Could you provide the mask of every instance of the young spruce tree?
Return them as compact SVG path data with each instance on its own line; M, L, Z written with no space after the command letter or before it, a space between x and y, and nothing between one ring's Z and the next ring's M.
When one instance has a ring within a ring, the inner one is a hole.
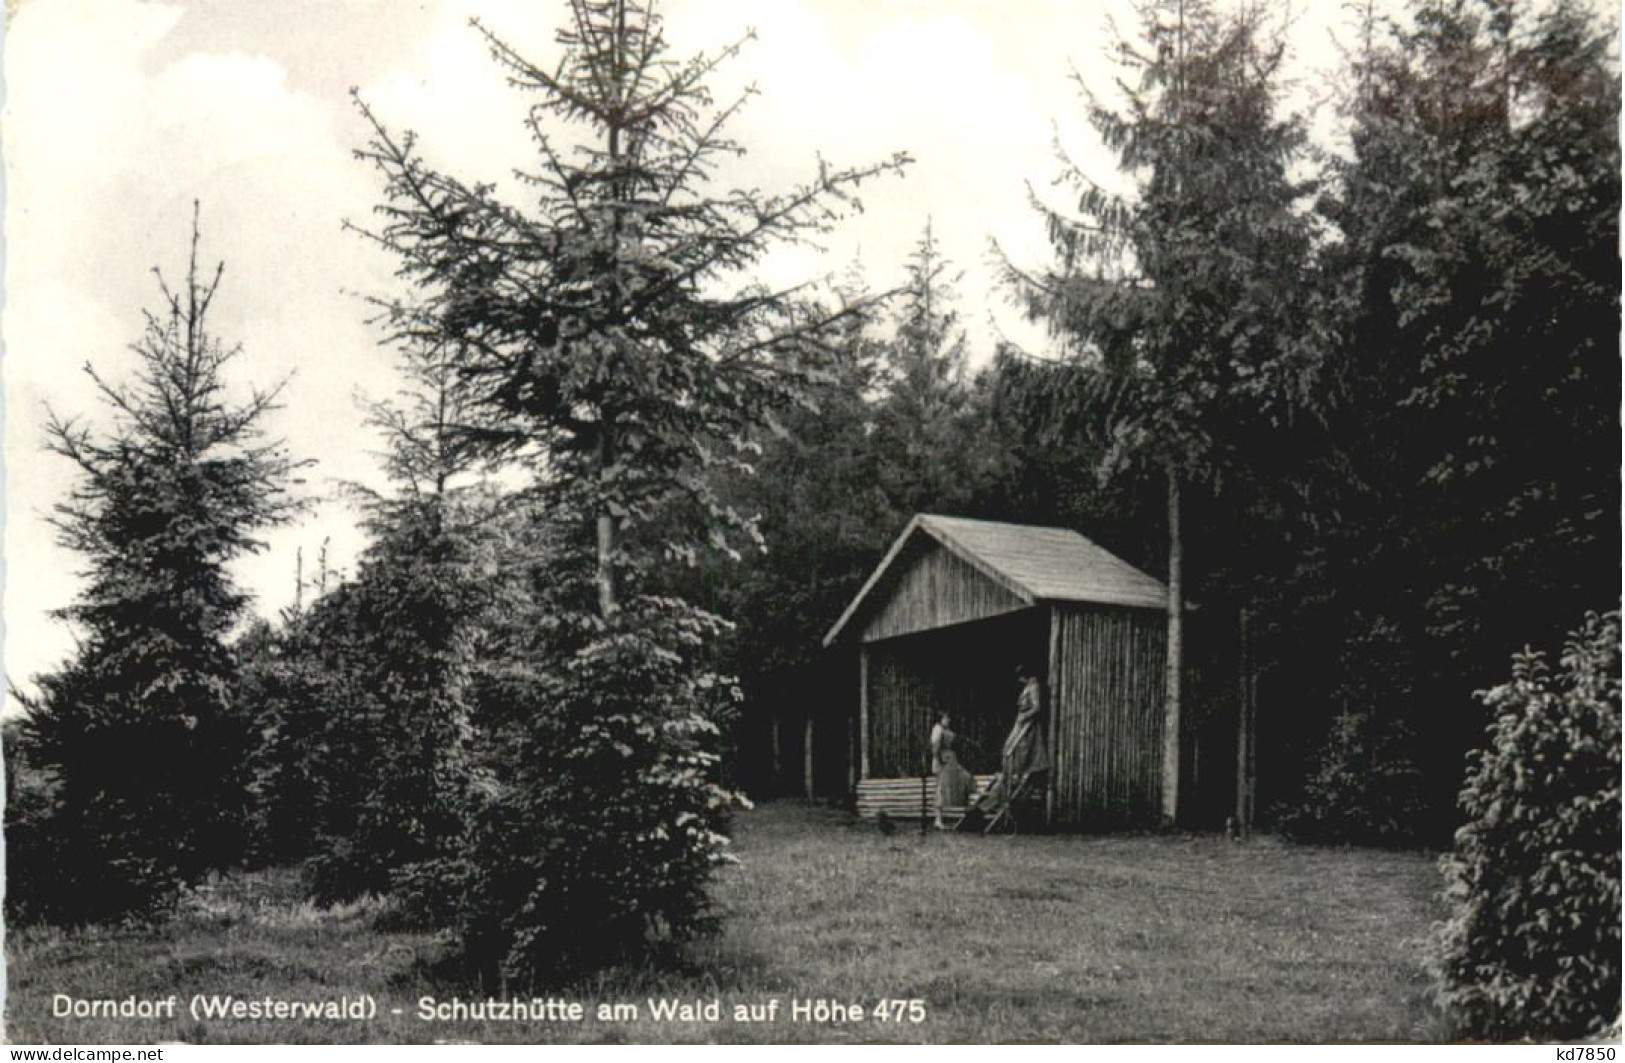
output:
M936 239L933 224L928 220L907 266L905 281L891 317L896 332L884 346L884 391L877 408L873 444L878 454L880 485L896 514L889 530L892 534L917 512L962 513L985 475L981 473L980 447L971 422L972 389L967 381L966 337L954 307L956 278Z
M263 440L258 428L277 391L253 391L240 403L228 396L224 372L241 349L224 345L207 327L223 269L200 273L196 219L185 283L176 290L158 276L163 302L132 349L139 363L129 384L117 384L86 366L112 416L108 432L51 415L47 448L73 463L80 479L53 517L63 543L86 558L85 586L77 602L57 613L80 630L78 650L60 670L41 677L24 726L31 760L54 777L54 799L47 821L26 834L34 844L8 859L15 902L39 915L71 923L156 914L175 898L180 888L236 861L241 852L247 797L248 726L231 701L237 665L226 638L247 603L226 572L229 560L260 547L254 533L291 515L294 466L280 442Z
M403 361L410 382L397 401L371 403L371 422L386 440L385 465L393 490L381 494L356 486L372 538L353 581L344 586L343 631L334 665L356 697L330 708L337 745L359 751L360 793L342 830L331 830L310 866L316 900L326 902L391 891L402 877L413 881L454 851L467 807L473 722L472 679L480 630L496 593L495 522L502 500L489 486L473 478L479 464L471 438L456 430L464 421L449 367L412 350Z

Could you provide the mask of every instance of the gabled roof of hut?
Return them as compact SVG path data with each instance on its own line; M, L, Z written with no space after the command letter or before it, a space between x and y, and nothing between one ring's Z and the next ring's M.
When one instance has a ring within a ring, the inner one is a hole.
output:
M1072 530L919 513L910 522L823 640L826 646L835 642L851 621L865 611L865 604L883 588L896 562L924 537L936 542L1032 606L1049 600L1163 609L1167 606L1166 586Z

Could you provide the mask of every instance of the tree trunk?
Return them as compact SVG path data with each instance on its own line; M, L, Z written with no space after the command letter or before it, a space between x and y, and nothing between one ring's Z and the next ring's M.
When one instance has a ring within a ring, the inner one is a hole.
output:
M782 723L780 710L776 705L770 715L770 754L771 758L772 792L779 793L784 787L782 755L781 725Z
M1168 628L1166 661L1162 780L1162 817L1165 823L1173 823L1177 817L1179 797L1182 652L1183 631L1182 538L1180 523L1180 486L1177 472L1171 464L1167 470L1167 496L1169 547L1167 585L1167 604Z
M809 801L816 797L815 761L814 754L815 720L810 705L807 710L804 726L803 755L803 773L804 795Z
M607 618L615 611L617 603L612 559L615 546L615 534L614 517L602 513L597 519L597 572L596 577L600 614Z
M596 581L600 614L605 618L611 616L617 607L616 584L614 566L614 557L616 546L616 527L614 515L604 511L596 517ZM611 425L606 420L598 445L598 472L601 479L606 478L612 459Z

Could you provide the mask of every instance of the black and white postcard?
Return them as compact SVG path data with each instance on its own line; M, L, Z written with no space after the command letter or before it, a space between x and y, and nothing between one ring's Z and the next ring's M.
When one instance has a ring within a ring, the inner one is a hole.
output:
M8 8L4 48L5 1039L27 1045L571 1043L1544 1043L1583 1060L1613 1060L1620 1012L1620 79L1615 12L1600 0L1022 0L21 0Z

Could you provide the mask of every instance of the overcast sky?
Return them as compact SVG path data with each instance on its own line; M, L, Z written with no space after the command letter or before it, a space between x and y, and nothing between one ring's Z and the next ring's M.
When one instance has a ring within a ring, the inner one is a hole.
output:
M226 261L225 281L212 318L217 335L245 346L236 379L265 385L294 374L269 432L286 437L295 456L317 459L306 493L319 504L303 524L271 533L268 550L236 567L265 616L292 601L295 550L303 545L308 569L325 536L337 566L348 570L360 545L350 512L328 498L334 480L378 481L373 440L360 424L355 393L383 396L395 387L391 360L356 293L392 291L392 264L341 226L345 218L364 221L379 197L378 176L351 157L367 133L347 95L353 85L392 129L415 128L430 159L468 179L496 180L529 161L519 118L525 100L506 86L467 20L474 14L529 56L550 60L563 0L25 0L13 5L5 43L5 671L25 687L72 649L72 633L47 613L73 600L78 559L56 546L44 517L71 485L71 468L40 450L45 402L63 413L103 417L81 368L88 360L114 378L129 368L144 309L157 305L153 266L176 278L183 268L192 199L201 200L205 258ZM1056 170L1050 146L1055 132L1093 173L1112 173L1088 139L1070 69L1105 88L1105 24L1115 0L672 0L661 7L676 54L719 47L753 26L759 38L718 77L719 98L752 81L761 91L730 131L750 152L726 178L771 191L814 174L817 158L854 165L906 150L917 160L906 176L865 186L863 211L828 240L825 253L782 256L769 265L776 280L845 273L857 261L874 287L893 286L928 217L963 276L958 306L976 357L986 357L1000 331L1033 343L986 268L992 238L1026 262L1044 261L1043 235L1026 201L1026 181L1045 187ZM1332 66L1327 2L1293 28L1303 107L1315 98L1314 72Z

